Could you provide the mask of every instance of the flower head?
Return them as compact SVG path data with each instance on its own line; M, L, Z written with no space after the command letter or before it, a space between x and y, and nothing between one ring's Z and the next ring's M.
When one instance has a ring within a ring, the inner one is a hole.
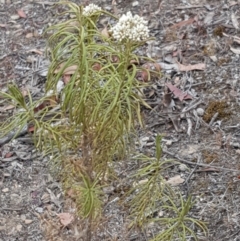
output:
M119 41L122 41L123 39L127 39L135 41L139 41L146 40L149 36L149 30L147 26L147 21L146 21L141 17L139 15L135 15L133 16L131 12L127 12L127 14L122 15L118 22L115 26L111 28L111 30L113 37L114 38Z
M90 4L87 6L83 8L83 14L85 17L89 17L89 16L93 15L99 11L101 11L101 7L100 7L96 5L91 3L92 4Z

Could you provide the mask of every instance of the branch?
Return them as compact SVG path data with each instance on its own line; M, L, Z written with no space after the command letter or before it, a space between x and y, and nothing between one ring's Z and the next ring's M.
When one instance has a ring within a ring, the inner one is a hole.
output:
M7 143L11 141L11 140L19 137L20 136L26 135L28 132L28 125L26 125L21 129L23 130L18 130L9 132L6 136L0 139L0 146L2 146Z

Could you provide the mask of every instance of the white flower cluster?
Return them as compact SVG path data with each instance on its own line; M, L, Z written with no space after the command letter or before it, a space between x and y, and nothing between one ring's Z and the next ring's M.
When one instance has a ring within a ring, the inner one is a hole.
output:
M114 38L119 41L122 41L123 39L127 39L131 40L136 41L146 40L149 36L149 30L147 26L147 21L146 21L141 17L139 15L135 15L133 16L131 12L127 12L127 14L122 15L118 22L115 26L111 28L111 30L113 37Z
M101 7L98 6L94 4L89 4L89 5L83 8L83 15L87 17L88 17L95 14L96 12L101 11Z

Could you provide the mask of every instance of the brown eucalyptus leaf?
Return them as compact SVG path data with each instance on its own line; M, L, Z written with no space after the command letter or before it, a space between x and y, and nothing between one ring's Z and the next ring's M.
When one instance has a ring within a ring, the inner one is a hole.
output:
M42 55L43 53L43 52L37 49L31 49L26 52L28 53L32 53L30 52L35 53L39 55Z
M68 67L64 69L63 74L64 75L71 75L75 73L75 72L78 68L78 66L76 65L71 65L73 66L68 66ZM60 64L56 70L53 72L56 74L60 72L61 71L62 71L63 66L64 68L65 63L61 63L63 64Z
M184 92L175 86L170 83L166 83L166 85L171 91L174 95L175 97L179 98L180 101L182 101L186 99L192 99L192 96Z
M65 226L67 226L73 222L74 218L72 214L68 213L59 213L58 216L62 225Z
M170 27L171 28L178 28L188 25L192 24L195 20L195 18L192 18L185 20L175 24Z
M183 183L185 180L183 178L182 179L180 175L176 175L176 176L169 178L168 182L167 180L166 182L171 185L174 186L176 186Z
M17 11L18 15L22 18L27 18L26 14L25 13L22 9L18 9Z
M92 69L96 71L100 71L102 67L100 63L94 63L92 67Z
M177 61L179 71L184 71L188 72L186 71L197 70L204 70L206 67L205 63L201 63L192 65L183 65L178 62Z
M15 108L17 106L11 105L9 105L3 108L4 110L5 111L10 110Z

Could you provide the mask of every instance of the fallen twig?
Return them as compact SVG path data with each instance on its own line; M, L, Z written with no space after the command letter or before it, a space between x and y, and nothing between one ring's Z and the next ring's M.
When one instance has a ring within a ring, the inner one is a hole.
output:
M209 126L213 126L212 125L218 116L219 114L217 111L213 116L210 122L209 121Z
M215 168L221 170L235 172L240 173L240 170L235 169L231 169L222 167L214 166L202 163L196 163L189 161L186 160L181 158L177 155L166 150L163 150L163 152L171 156L172 156L177 159L181 162L191 165L195 165L204 167Z
M16 137L22 136L28 133L28 125L24 126L22 130L19 131L19 130L9 132L8 135L0 139L0 146L2 146L7 143L11 141L14 138L18 138Z
M188 6L179 6L174 9L181 10L195 8L202 8L205 6L203 5L192 5Z
M188 182L192 176L194 172L195 172L197 167L200 162L201 158L201 156L199 153L197 163L195 163L195 167L194 168L191 172L190 174L185 181L184 184L188 184Z

